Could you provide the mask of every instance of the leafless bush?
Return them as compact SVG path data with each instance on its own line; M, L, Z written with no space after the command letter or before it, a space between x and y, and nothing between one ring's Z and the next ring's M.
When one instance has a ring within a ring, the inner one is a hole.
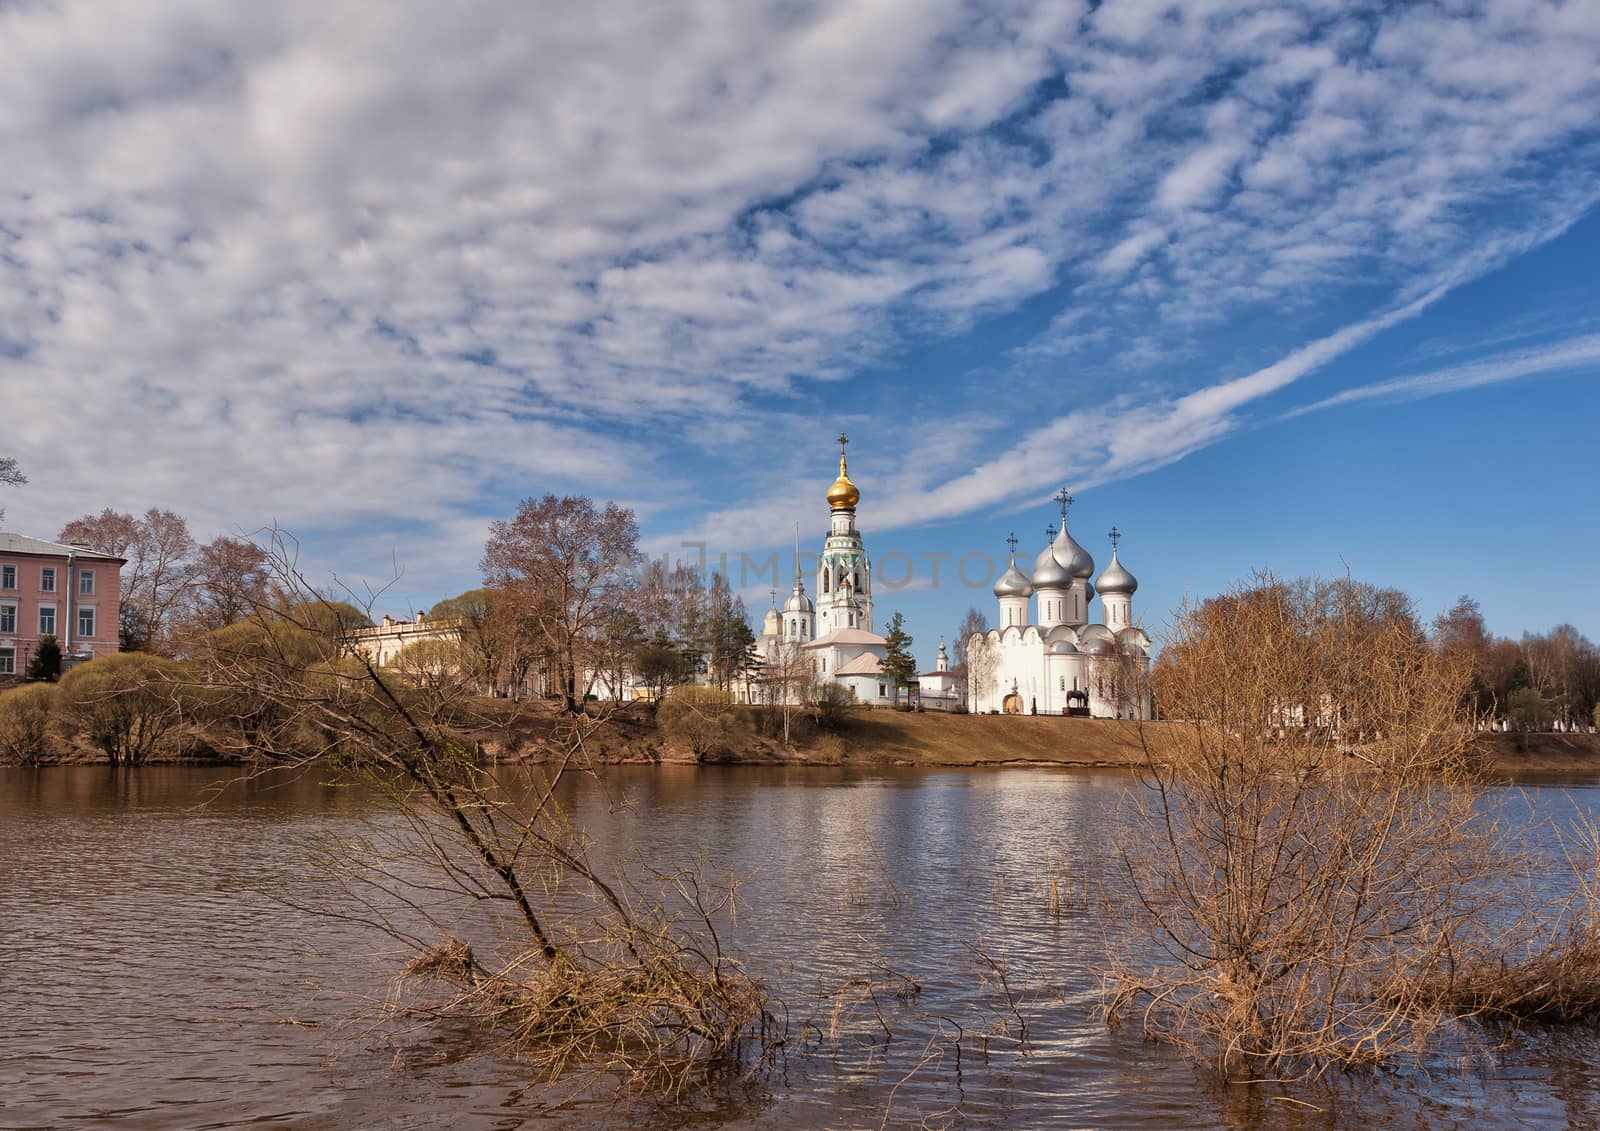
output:
M664 734L683 743L700 759L736 752L753 737L754 729L748 709L740 707L729 692L712 688L684 685L673 689L657 711L657 720Z
M1404 606L1350 582L1288 584L1263 576L1227 598L1181 609L1152 681L1174 734L1159 750L1148 746L1148 789L1136 799L1137 821L1122 856L1135 907L1126 925L1114 923L1107 1009L1113 1022L1134 1015L1148 1035L1182 1046L1232 1079L1314 1077L1334 1068L1379 1064L1424 1050L1448 1013L1436 988L1491 947L1482 926L1503 916L1493 878L1505 859L1495 824L1473 807L1477 793L1463 767L1476 727L1462 707L1468 672L1460 662L1427 647Z

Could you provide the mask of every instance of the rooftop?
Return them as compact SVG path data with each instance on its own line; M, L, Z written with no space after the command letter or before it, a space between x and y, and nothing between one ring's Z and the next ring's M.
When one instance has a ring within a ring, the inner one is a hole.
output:
M88 547L43 540L11 532L0 532L0 553L14 553L64 557L71 555L121 563L126 562L125 558L95 550Z

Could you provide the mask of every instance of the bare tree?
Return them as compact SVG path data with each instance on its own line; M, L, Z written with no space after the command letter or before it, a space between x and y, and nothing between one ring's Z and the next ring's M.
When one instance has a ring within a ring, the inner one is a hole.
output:
M552 663L554 680L567 711L580 711L593 677L595 654L607 615L628 585L628 572L637 559L637 527L632 512L611 502L599 510L589 498L547 495L540 499L525 499L512 519L493 522L482 560L487 585L502 594L517 616L536 633L541 650Z
M790 742L793 715L803 705L812 677L812 663L798 641L780 640L773 651L767 658L761 673L761 684L766 702L780 721L782 739L786 744Z
M20 472L17 460L13 457L0 457L0 484L12 486L18 486L26 484L27 478ZM4 508L0 508L0 519L4 518Z
M168 635L175 614L188 598L193 581L195 544L182 515L152 507L140 518L107 509L96 515L88 515L67 523L57 537L63 543L85 546L126 560L121 577L121 643L124 651L163 651L169 647Z
M270 597L266 553L253 542L240 538L221 536L199 547L195 557L186 618L194 629L203 632L222 628L244 619L266 603Z
M970 608L963 617L954 636L952 657L953 663L952 671L962 678L966 678L967 672L969 641L974 635L986 633L990 627L986 616L978 608Z
M969 638L966 662L971 709L977 711L981 709L979 703L992 700L997 690L996 681L1000 663L999 645L985 634Z

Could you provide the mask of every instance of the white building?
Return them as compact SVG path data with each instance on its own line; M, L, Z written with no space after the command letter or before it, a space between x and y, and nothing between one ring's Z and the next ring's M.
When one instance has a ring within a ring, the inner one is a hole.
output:
M796 656L801 657L813 688L822 681L838 682L860 703L891 704L893 690L881 670L888 642L873 631L872 567L855 520L861 492L849 478L845 453L846 437L842 435L839 474L826 495L830 508L830 528L817 564L815 601L807 594L800 566L798 532L794 586L781 611L775 607L767 612L758 645L770 672L789 665Z
M919 675L919 705L926 710L958 711L966 708L967 700L967 681L957 673L950 670L949 658L945 642L940 640L934 670Z
M1096 717L1149 719L1152 715L1148 683L1150 639L1134 621L1132 598L1138 583L1117 557L1118 530L1112 528L1112 561L1092 585L1093 558L1067 531L1067 512L1073 497L1063 489L1057 497L1061 505L1061 529L1048 529L1049 543L1035 560L1031 578L1017 566L1013 535L1008 567L993 588L999 603L999 626L968 640L968 695L972 711L1018 714L1084 714ZM1088 618L1098 588L1103 622L1091 623ZM1036 613L1030 619L1030 598Z

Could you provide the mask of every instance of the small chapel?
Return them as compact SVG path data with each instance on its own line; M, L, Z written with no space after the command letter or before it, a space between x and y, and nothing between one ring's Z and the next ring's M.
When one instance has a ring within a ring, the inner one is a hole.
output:
M830 510L830 529L818 558L814 599L807 591L802 570L797 528L793 588L780 611L775 602L766 614L757 645L770 671L790 663L804 663L813 683L831 681L842 684L857 703L891 704L894 691L882 670L888 641L873 630L872 565L857 525L857 508L862 494L849 476L846 453L849 438L840 434L839 474L825 494Z
M1148 678L1151 639L1135 621L1132 600L1139 583L1118 557L1121 534L1114 526L1108 535L1112 548L1110 563L1094 581L1095 560L1068 532L1067 516L1074 497L1064 488L1058 495L1061 526L1046 529L1047 544L1034 561L1031 575L1018 566L1015 535L1009 537L1009 564L992 589L998 601L998 626L968 639L968 695L971 711L982 713L1074 715L1149 720L1151 709ZM1092 602L1099 596L1101 621L1090 622Z

